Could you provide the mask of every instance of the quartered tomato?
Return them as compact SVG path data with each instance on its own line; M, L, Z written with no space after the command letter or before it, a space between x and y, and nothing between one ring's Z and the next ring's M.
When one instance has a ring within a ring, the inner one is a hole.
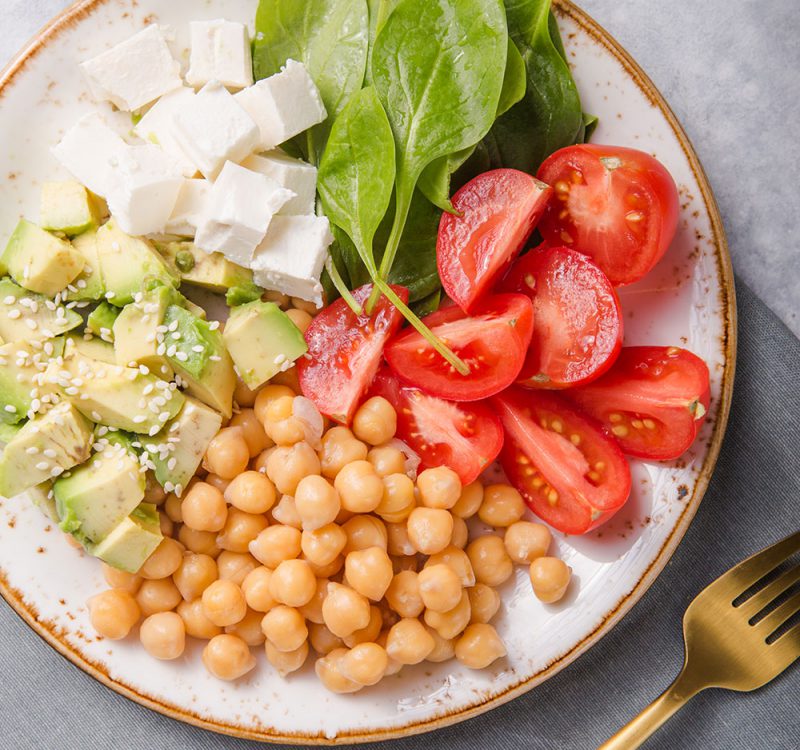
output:
M677 227L679 201L676 186L667 170L653 156L634 149L592 144L579 144L556 151L541 166L536 176L554 187L554 196L538 227L544 239L555 245L565 245L590 256L616 286L632 283L647 274L664 254L673 238Z
M624 347L614 366L600 379L568 394L586 412L604 424L615 437L625 453L642 458L664 460L677 458L690 447L709 408L709 371L705 362L689 351L673 347L642 347Z
M429 395L414 387L401 383L388 368L384 367L378 373L370 391L371 395L381 395L393 404L397 412L397 437L406 442L420 456L422 468L446 465L456 472L464 485L474 482L483 470L498 456L503 443L503 430L499 419L486 403L476 402L458 404Z
M566 533L582 534L603 523L624 505L630 493L631 477L628 465L618 446L602 430L601 426L560 396L540 391L527 391L514 387L491 400L501 418L505 431L505 441L500 460L509 480L519 491L533 512L555 528Z
M386 359L394 372L402 380L431 394L448 400L463 401L481 400L501 391L516 380L524 361L533 330L533 307L528 297L518 294L501 294L488 297L476 306L472 315L468 317L455 305L436 311L422 320L445 344L470 367L469 375L461 375L414 329L406 329L387 345L385 352Z
M611 366L622 345L623 328L621 308L614 289L605 274L586 256L564 247L548 247L544 244L525 255L514 264L500 286L503 291L524 293L533 298L535 325L530 347L517 383L532 388L555 389L569 388L596 379Z
M370 316L363 314L357 317L341 297L323 310L314 319L304 335L309 348L307 356L299 359L297 365L299 380L303 394L315 403L321 412L340 424L348 424L379 367L385 343L397 331L402 321L402 315L385 297L381 297ZM367 284L355 290L352 294L359 303L365 303L370 295L373 285ZM394 290L404 301L408 301L408 291L404 287L394 286Z
M444 213L440 222L437 241L437 263L440 277L445 291L465 312L472 312L476 304L491 287L520 251L531 234L546 206L552 192L551 188L530 175L514 169L497 169L477 176L457 191L451 202L459 215Z

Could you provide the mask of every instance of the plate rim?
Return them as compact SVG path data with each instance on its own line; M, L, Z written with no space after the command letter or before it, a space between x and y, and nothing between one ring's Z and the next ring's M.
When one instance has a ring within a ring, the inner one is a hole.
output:
M100 683L136 703L175 720L224 735L268 743L323 745L329 746L377 741L409 736L439 729L474 717L506 703L538 686L573 662L610 632L644 595L670 560L692 521L705 494L717 463L729 417L736 366L737 342L737 316L736 293L731 257L720 211L705 171L683 127L658 88L625 48L602 26L572 0L553 0L554 10L560 15L568 16L618 61L640 89L665 117L681 148L700 189L703 202L707 206L719 276L722 282L723 345L725 360L716 420L706 453L691 495L671 533L652 562L633 587L604 618L600 624L577 644L535 675L482 702L445 715L403 726L341 733L333 737L317 734L281 733L268 728L258 731L205 718L142 693L111 677L103 665L95 663L65 641L45 622L38 620L35 607L24 602L22 592L12 587L0 571L0 594L12 609L34 632L63 657ZM40 29L0 72L0 99L5 89L32 58L62 31L80 22L109 0L75 0Z

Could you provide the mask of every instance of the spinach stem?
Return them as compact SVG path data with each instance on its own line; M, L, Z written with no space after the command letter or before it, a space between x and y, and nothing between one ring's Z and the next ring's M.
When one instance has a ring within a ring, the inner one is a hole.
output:
M326 260L325 265L327 271L336 289L356 316L363 315L363 308L354 298L344 282L335 264L331 255L329 254Z
M393 265L408 215L410 207L410 197L406 197L405 191L401 192L398 188L396 203L396 210L393 224L380 265L377 280L386 281ZM377 283L366 305L366 312L371 315L381 291Z

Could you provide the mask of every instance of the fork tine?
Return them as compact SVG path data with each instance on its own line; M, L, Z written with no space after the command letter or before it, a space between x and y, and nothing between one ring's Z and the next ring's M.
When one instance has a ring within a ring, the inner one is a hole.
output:
M754 625L756 626L766 637L783 625L788 619L800 610L800 591L798 591L774 610Z
M751 617L755 615L776 599L793 585L800 580L800 566L797 566L785 572L778 578L763 589L747 600L740 605L740 609L746 616Z
M800 625L794 627L784 634L769 647L771 655L775 658L784 661L787 667L800 657Z
M724 588L734 585L738 588L734 597L739 595L791 556L800 550L800 530L788 537L753 555L731 569L717 581ZM709 588L715 587L713 583Z

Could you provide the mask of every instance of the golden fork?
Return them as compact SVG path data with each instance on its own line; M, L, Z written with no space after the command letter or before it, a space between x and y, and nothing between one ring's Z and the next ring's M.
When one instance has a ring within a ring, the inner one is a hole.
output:
M703 590L689 605L683 620L685 651L684 666L673 684L641 713L598 749L601 750L632 750L638 747L692 697L706 688L716 687L739 691L751 691L761 687L779 675L800 656L800 624L787 625L789 620L800 611L800 590L789 591L800 581L800 564L776 571L800 550L800 531L739 563Z

